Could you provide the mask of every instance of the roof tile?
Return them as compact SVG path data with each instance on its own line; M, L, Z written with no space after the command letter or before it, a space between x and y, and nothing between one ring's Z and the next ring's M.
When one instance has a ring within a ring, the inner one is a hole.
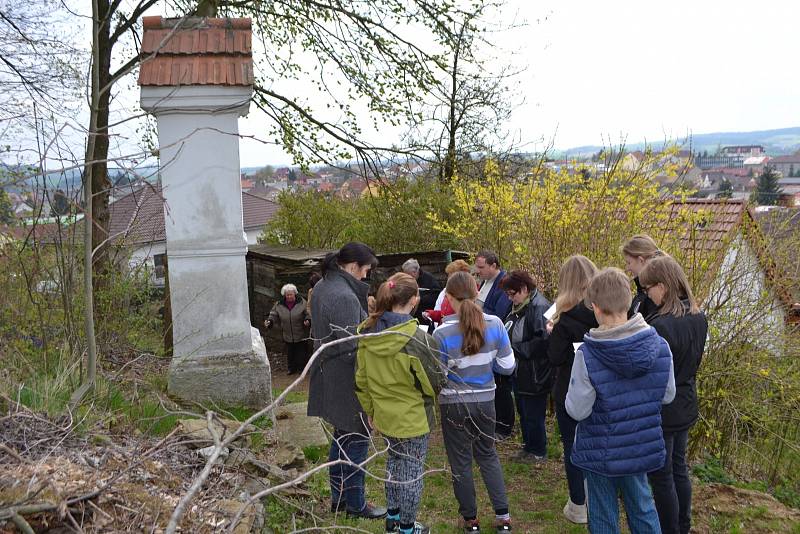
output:
M254 83L252 59L252 40L250 19L203 18L181 20L156 17L144 17L144 34L142 44L142 61L139 77L139 84L145 86L176 86L184 84L201 85L225 85L248 86ZM176 27L179 22L182 26Z

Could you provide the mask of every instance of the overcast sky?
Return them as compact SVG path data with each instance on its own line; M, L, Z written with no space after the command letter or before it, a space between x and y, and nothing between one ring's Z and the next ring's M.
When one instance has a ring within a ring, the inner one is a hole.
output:
M515 62L528 68L519 81L526 103L515 111L511 126L527 143L554 136L557 149L619 140L624 135L631 142L681 137L690 132L745 131L800 126L800 72L797 43L800 38L800 2L790 0L746 1L673 0L667 3L620 0L549 0L541 1L509 0L503 15L510 20L514 15L527 21L527 27L498 36L499 47L509 50L516 48ZM241 151L242 166L289 162L280 150L244 140ZM264 119L254 112L240 124L245 133L265 131Z

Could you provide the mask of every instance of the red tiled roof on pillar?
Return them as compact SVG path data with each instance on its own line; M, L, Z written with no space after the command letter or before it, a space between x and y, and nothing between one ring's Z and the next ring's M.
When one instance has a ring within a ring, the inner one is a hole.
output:
M148 86L222 85L233 86L253 86L252 35L250 19L210 18L166 19L159 16L143 17L142 60L139 77L139 85Z

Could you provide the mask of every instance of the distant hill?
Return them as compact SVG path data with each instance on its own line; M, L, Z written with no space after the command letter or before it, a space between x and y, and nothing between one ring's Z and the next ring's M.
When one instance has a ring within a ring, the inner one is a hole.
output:
M746 132L723 132L700 134L694 134L689 138L684 137L675 139L675 141L688 147L690 143L692 152L700 152L707 151L713 154L720 146L737 145L763 145L768 155L781 155L792 154L800 149L800 127ZM591 155L606 147L594 145L588 145L568 149L560 151L562 156L575 157ZM627 144L628 150L642 150L645 146L644 142ZM650 146L657 147L663 143L663 141L649 141Z

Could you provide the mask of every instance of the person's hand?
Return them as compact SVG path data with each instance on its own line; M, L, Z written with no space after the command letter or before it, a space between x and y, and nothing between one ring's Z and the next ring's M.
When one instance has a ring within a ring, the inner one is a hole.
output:
M548 321L546 325L546 331L548 335L552 333L554 326L553 322L552 321Z
M267 329L271 328L272 324L272 321L268 319L264 321L264 325Z
M310 321L309 319L305 319L303 322L303 323L305 327L309 327L310 325Z

